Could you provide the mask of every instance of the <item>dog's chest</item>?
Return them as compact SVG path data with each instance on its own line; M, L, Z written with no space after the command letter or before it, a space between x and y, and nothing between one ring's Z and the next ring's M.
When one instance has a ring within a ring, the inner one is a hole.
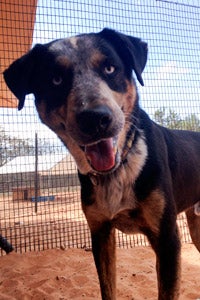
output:
M98 207L98 211L100 212L110 219L114 218L114 217L122 211L134 209L135 207L135 197L133 189L133 183L128 182L128 179L126 183L125 180L121 178L113 178L113 179L106 183L106 182L102 185L97 186L95 190L95 203Z
M101 222L105 220L110 220L116 228L126 233L132 233L136 230L134 220L132 217L132 213L137 207L137 201L135 196L134 189L133 172L131 177L127 172L127 170L123 170L118 176L112 176L104 179L94 186L93 197L94 201L92 205L87 208L86 215L90 220L92 219Z
M111 175L106 177L102 180L100 180L98 185L94 186L94 192L95 202L98 207L98 210L105 214L108 217L112 219L117 215L122 212L128 211L132 210L136 208L136 199L134 189L135 182L139 175L145 163L147 156L147 147L145 142L143 138L140 138L137 143L133 154L131 151L127 157L127 162L121 165L117 172Z
M137 231L134 220L132 217L132 213L137 207L137 202L134 191L134 184L130 182L127 178L114 178L108 182L101 185L96 186L95 191L95 201L92 205L90 212L97 219L101 222L104 220L110 220L116 228L120 230L125 233L132 233Z
M114 225L117 228L124 232L128 233L132 233L135 228L135 221L136 221L133 217L134 212L138 209L138 204L134 190L135 186L135 182L139 175L145 163L147 156L147 150L146 145L144 139L140 139L136 145L136 149L134 153L130 153L127 157L127 162L120 167L115 173L105 176L97 178L93 181L91 176L91 180L93 183L93 189L91 197L91 204L89 205L83 206L84 211L88 220L92 222L102 222L106 220L110 220Z

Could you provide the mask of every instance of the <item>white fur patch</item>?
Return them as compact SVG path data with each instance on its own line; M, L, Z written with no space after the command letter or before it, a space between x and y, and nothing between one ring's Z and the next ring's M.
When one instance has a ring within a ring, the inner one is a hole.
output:
M91 206L87 208L86 216L87 214L90 219L94 219L90 217L94 214L96 220L99 216L100 219L104 218L113 219L118 213L123 215L130 210L135 209L137 205L133 188L134 183L138 177L144 165L148 155L147 150L147 146L143 137L138 139L138 140L133 150L128 154L126 163L121 165L116 171L109 175L103 179L107 182L100 182L98 186L94 186L95 191L96 199L95 203ZM98 210L98 216L96 213Z

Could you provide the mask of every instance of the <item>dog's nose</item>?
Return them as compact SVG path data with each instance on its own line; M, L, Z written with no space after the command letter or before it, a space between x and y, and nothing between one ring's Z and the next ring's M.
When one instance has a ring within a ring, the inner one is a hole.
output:
M84 134L91 135L97 135L97 134L101 135L105 133L112 121L112 113L110 109L106 106L100 106L90 109L86 109L76 115L79 128Z

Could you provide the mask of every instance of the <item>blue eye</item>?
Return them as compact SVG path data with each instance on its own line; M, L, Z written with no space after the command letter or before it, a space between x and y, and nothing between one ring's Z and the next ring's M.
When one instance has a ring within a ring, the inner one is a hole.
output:
M109 65L104 68L104 72L109 75L110 74L114 73L115 71L115 67L111 65Z

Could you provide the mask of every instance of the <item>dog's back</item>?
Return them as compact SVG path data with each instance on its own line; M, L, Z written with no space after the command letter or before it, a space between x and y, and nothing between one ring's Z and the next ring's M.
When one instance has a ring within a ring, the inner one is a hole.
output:
M164 128L158 127L162 132L164 136L167 147L168 157L168 162L171 173L171 177L173 188L173 193L174 195L178 213L186 209L194 204L200 200L200 133L196 132L181 130L171 130Z

